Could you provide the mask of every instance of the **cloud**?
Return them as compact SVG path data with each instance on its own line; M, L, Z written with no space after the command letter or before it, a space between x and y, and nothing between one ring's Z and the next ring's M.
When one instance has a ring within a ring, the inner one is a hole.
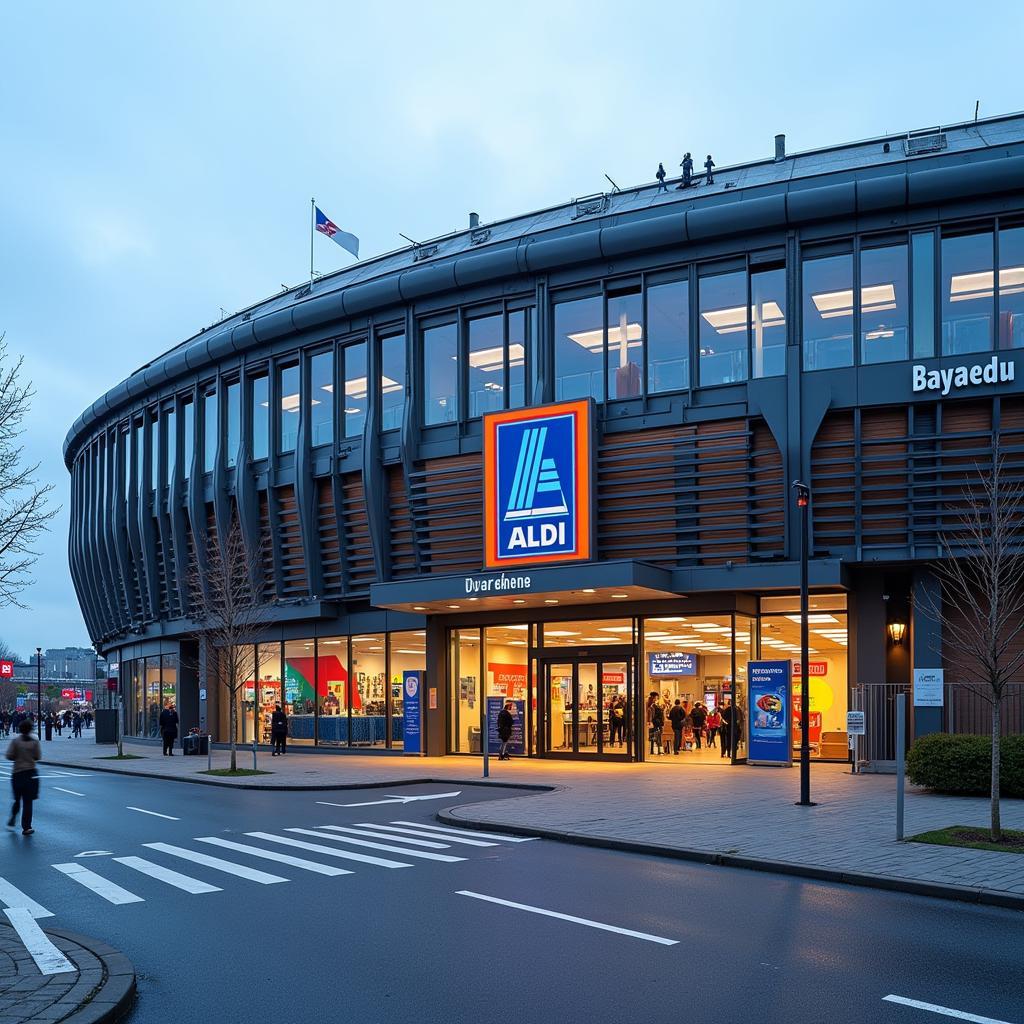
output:
M128 217L123 210L80 209L74 212L70 237L74 251L82 263L90 269L107 269L118 263L137 263L139 259L150 260L154 254L156 247L146 227L136 218Z

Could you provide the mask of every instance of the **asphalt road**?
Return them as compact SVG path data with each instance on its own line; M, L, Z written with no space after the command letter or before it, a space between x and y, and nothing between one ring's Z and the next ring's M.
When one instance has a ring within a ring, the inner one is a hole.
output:
M12 885L54 915L48 923L100 938L123 950L137 966L140 993L130 1024L204 1021L367 1022L614 1022L735 1024L924 1024L952 1018L884 999L891 995L973 1014L959 1019L1024 1023L1024 914L537 840L521 842L437 830L436 809L512 795L509 789L438 785L300 793L250 792L44 767L35 836L0 835L0 885ZM187 858L199 854L280 879L238 876ZM309 862L304 867L201 841L207 837ZM328 849L409 866L396 867L330 855ZM444 794L460 795L403 803L389 798ZM311 871L309 864L351 872L331 876ZM448 835L494 845L456 844ZM82 881L74 865L95 873ZM332 834L327 825L357 830ZM416 853L462 860L430 860Z

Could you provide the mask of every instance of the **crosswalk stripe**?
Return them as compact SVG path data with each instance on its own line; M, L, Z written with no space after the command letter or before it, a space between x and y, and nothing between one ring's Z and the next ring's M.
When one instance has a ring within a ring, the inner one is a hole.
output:
M370 823L357 823L357 825L375 829L381 832L394 833L400 833L427 838L432 834L428 832L422 832L417 829ZM453 843L477 847L493 847L497 845L495 842L471 839L460 836L446 835L442 836L447 843Z
M202 853L193 851L166 843L159 842L142 844L147 848L196 863L204 866L262 884L275 884L289 881L287 878L244 866Z
M8 919L17 932L22 942L42 975L52 975L66 973L77 973L77 969L52 942L40 928L30 911L24 908L9 908L5 912Z
M447 834L464 835L471 837L494 840L500 842L519 843L535 841L540 837L523 837L452 828L409 821L397 820L392 823L398 825L412 825L419 829L425 829L431 832L438 832Z
M342 842L387 852L398 853L404 856L449 863L461 861L465 858L416 850L358 839L348 836L332 834L313 830L298 828L289 828L285 831L311 836L315 838L326 839L336 842Z
M245 835L266 841L294 847L326 855L392 869L413 867L412 864L361 854L351 851L338 850L330 847L262 832L250 832Z
M52 917L52 913L29 897L23 892L5 879L0 876L0 902L4 903L6 907L13 909L28 909L36 919Z
M352 874L349 870L304 859L286 854L265 850L249 845L238 843L218 837L197 837L196 841L210 844L261 858L282 863L328 876L336 876Z
M128 857L113 858L118 862L165 883L193 894L198 894L222 891L220 888L190 877L139 857L129 856Z
M321 825L316 828L327 830L353 834L361 837L373 839L382 839L405 843L414 846L432 849L448 849L451 847L446 843L436 842L425 839L415 839L398 836L372 830L372 826L364 828L360 827L351 827L331 825Z
M52 867L66 875L111 903L117 905L144 902L143 898L136 895L78 863L53 864Z

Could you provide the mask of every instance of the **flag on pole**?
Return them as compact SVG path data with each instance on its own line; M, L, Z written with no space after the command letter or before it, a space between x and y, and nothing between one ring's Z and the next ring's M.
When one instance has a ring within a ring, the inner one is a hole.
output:
M342 230L332 221L323 214L319 207L315 207L315 230L326 235L358 259L359 240L355 235Z

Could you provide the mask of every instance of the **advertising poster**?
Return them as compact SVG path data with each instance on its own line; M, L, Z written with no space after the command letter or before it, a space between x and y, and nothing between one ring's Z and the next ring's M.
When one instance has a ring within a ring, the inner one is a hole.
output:
M488 753L495 754L500 752L501 741L498 734L498 715L508 698L487 696L486 700ZM525 754L524 730L525 726L525 700L513 700L513 728L511 741L508 750L509 754Z
M681 676L685 675L692 676L697 674L697 662L696 655L691 652L657 652L648 654L648 675L653 676Z
M760 764L789 766L792 762L792 732L791 663L787 661L758 661L747 664L748 708L748 764Z
M418 671L404 671L403 676L403 735L404 753L420 753L421 747L421 693L422 673Z

